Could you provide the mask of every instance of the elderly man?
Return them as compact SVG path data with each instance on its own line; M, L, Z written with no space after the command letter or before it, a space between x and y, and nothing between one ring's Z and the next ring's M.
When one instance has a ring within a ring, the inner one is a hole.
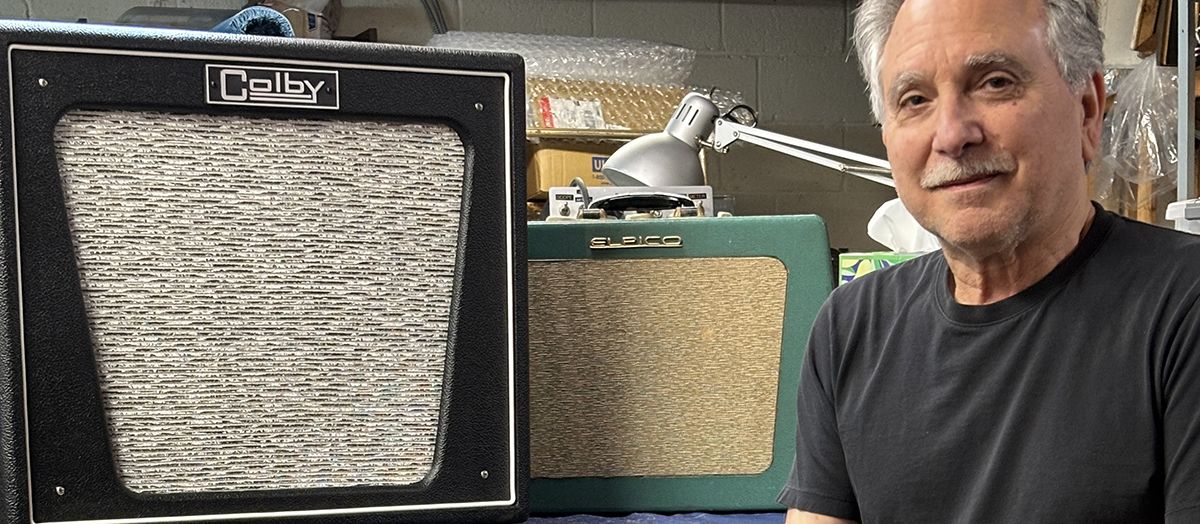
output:
M796 463L779 500L790 507L788 522L1200 522L1200 238L1119 218L1088 201L1084 168L1099 155L1103 99L1101 39L1094 0L866 0L856 14L855 41L902 201L921 224L941 238L943 250L856 281L834 292L814 324L801 377Z

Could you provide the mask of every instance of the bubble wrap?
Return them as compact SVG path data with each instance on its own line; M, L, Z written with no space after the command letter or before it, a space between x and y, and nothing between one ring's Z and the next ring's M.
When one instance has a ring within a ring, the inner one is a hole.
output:
M527 78L527 128L596 129L600 126L580 126L564 125L562 115L553 114L552 100L567 100L593 103L601 111L604 128L654 132L661 132L685 94L692 90L709 94L709 89L675 85L569 80L554 78ZM742 97L739 93L715 89L709 96L723 112L742 102Z
M641 40L571 36L453 31L433 36L427 44L432 47L482 51L495 51L517 53L525 59L527 77L556 77L574 80L620 81L644 84L680 84L686 81L693 68L696 52L686 48Z

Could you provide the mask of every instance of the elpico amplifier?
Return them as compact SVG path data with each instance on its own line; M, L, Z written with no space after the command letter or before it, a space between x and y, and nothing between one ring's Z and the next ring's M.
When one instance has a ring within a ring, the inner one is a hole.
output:
M833 286L826 229L819 216L704 217L674 220L579 220L529 223L529 323L531 506L537 512L731 511L778 509L775 499L791 468L795 442L795 396L805 344L814 317Z

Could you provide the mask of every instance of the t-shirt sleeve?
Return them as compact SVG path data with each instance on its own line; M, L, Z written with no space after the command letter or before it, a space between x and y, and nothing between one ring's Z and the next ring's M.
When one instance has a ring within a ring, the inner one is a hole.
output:
M1176 332L1174 342L1169 344L1162 375L1164 399L1163 438L1165 466L1165 521L1169 524L1200 523L1200 303L1193 303Z
M789 507L819 514L848 519L859 520L859 512L848 474L843 450L836 422L831 380L834 368L832 361L834 339L831 335L833 328L831 304L827 301L815 319L802 366L798 392L796 454L789 480L779 495L779 502Z

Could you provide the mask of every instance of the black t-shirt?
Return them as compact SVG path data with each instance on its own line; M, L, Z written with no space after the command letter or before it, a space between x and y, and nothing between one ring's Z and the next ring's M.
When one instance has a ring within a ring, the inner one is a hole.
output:
M836 290L824 306L813 327L800 382L796 464L779 502L807 511L868 522L1200 522L1200 280L1200 237L1134 222L1098 209L1094 221L1079 246L1044 279L1013 297L985 306L959 305L948 290L948 267L940 251L866 276Z

